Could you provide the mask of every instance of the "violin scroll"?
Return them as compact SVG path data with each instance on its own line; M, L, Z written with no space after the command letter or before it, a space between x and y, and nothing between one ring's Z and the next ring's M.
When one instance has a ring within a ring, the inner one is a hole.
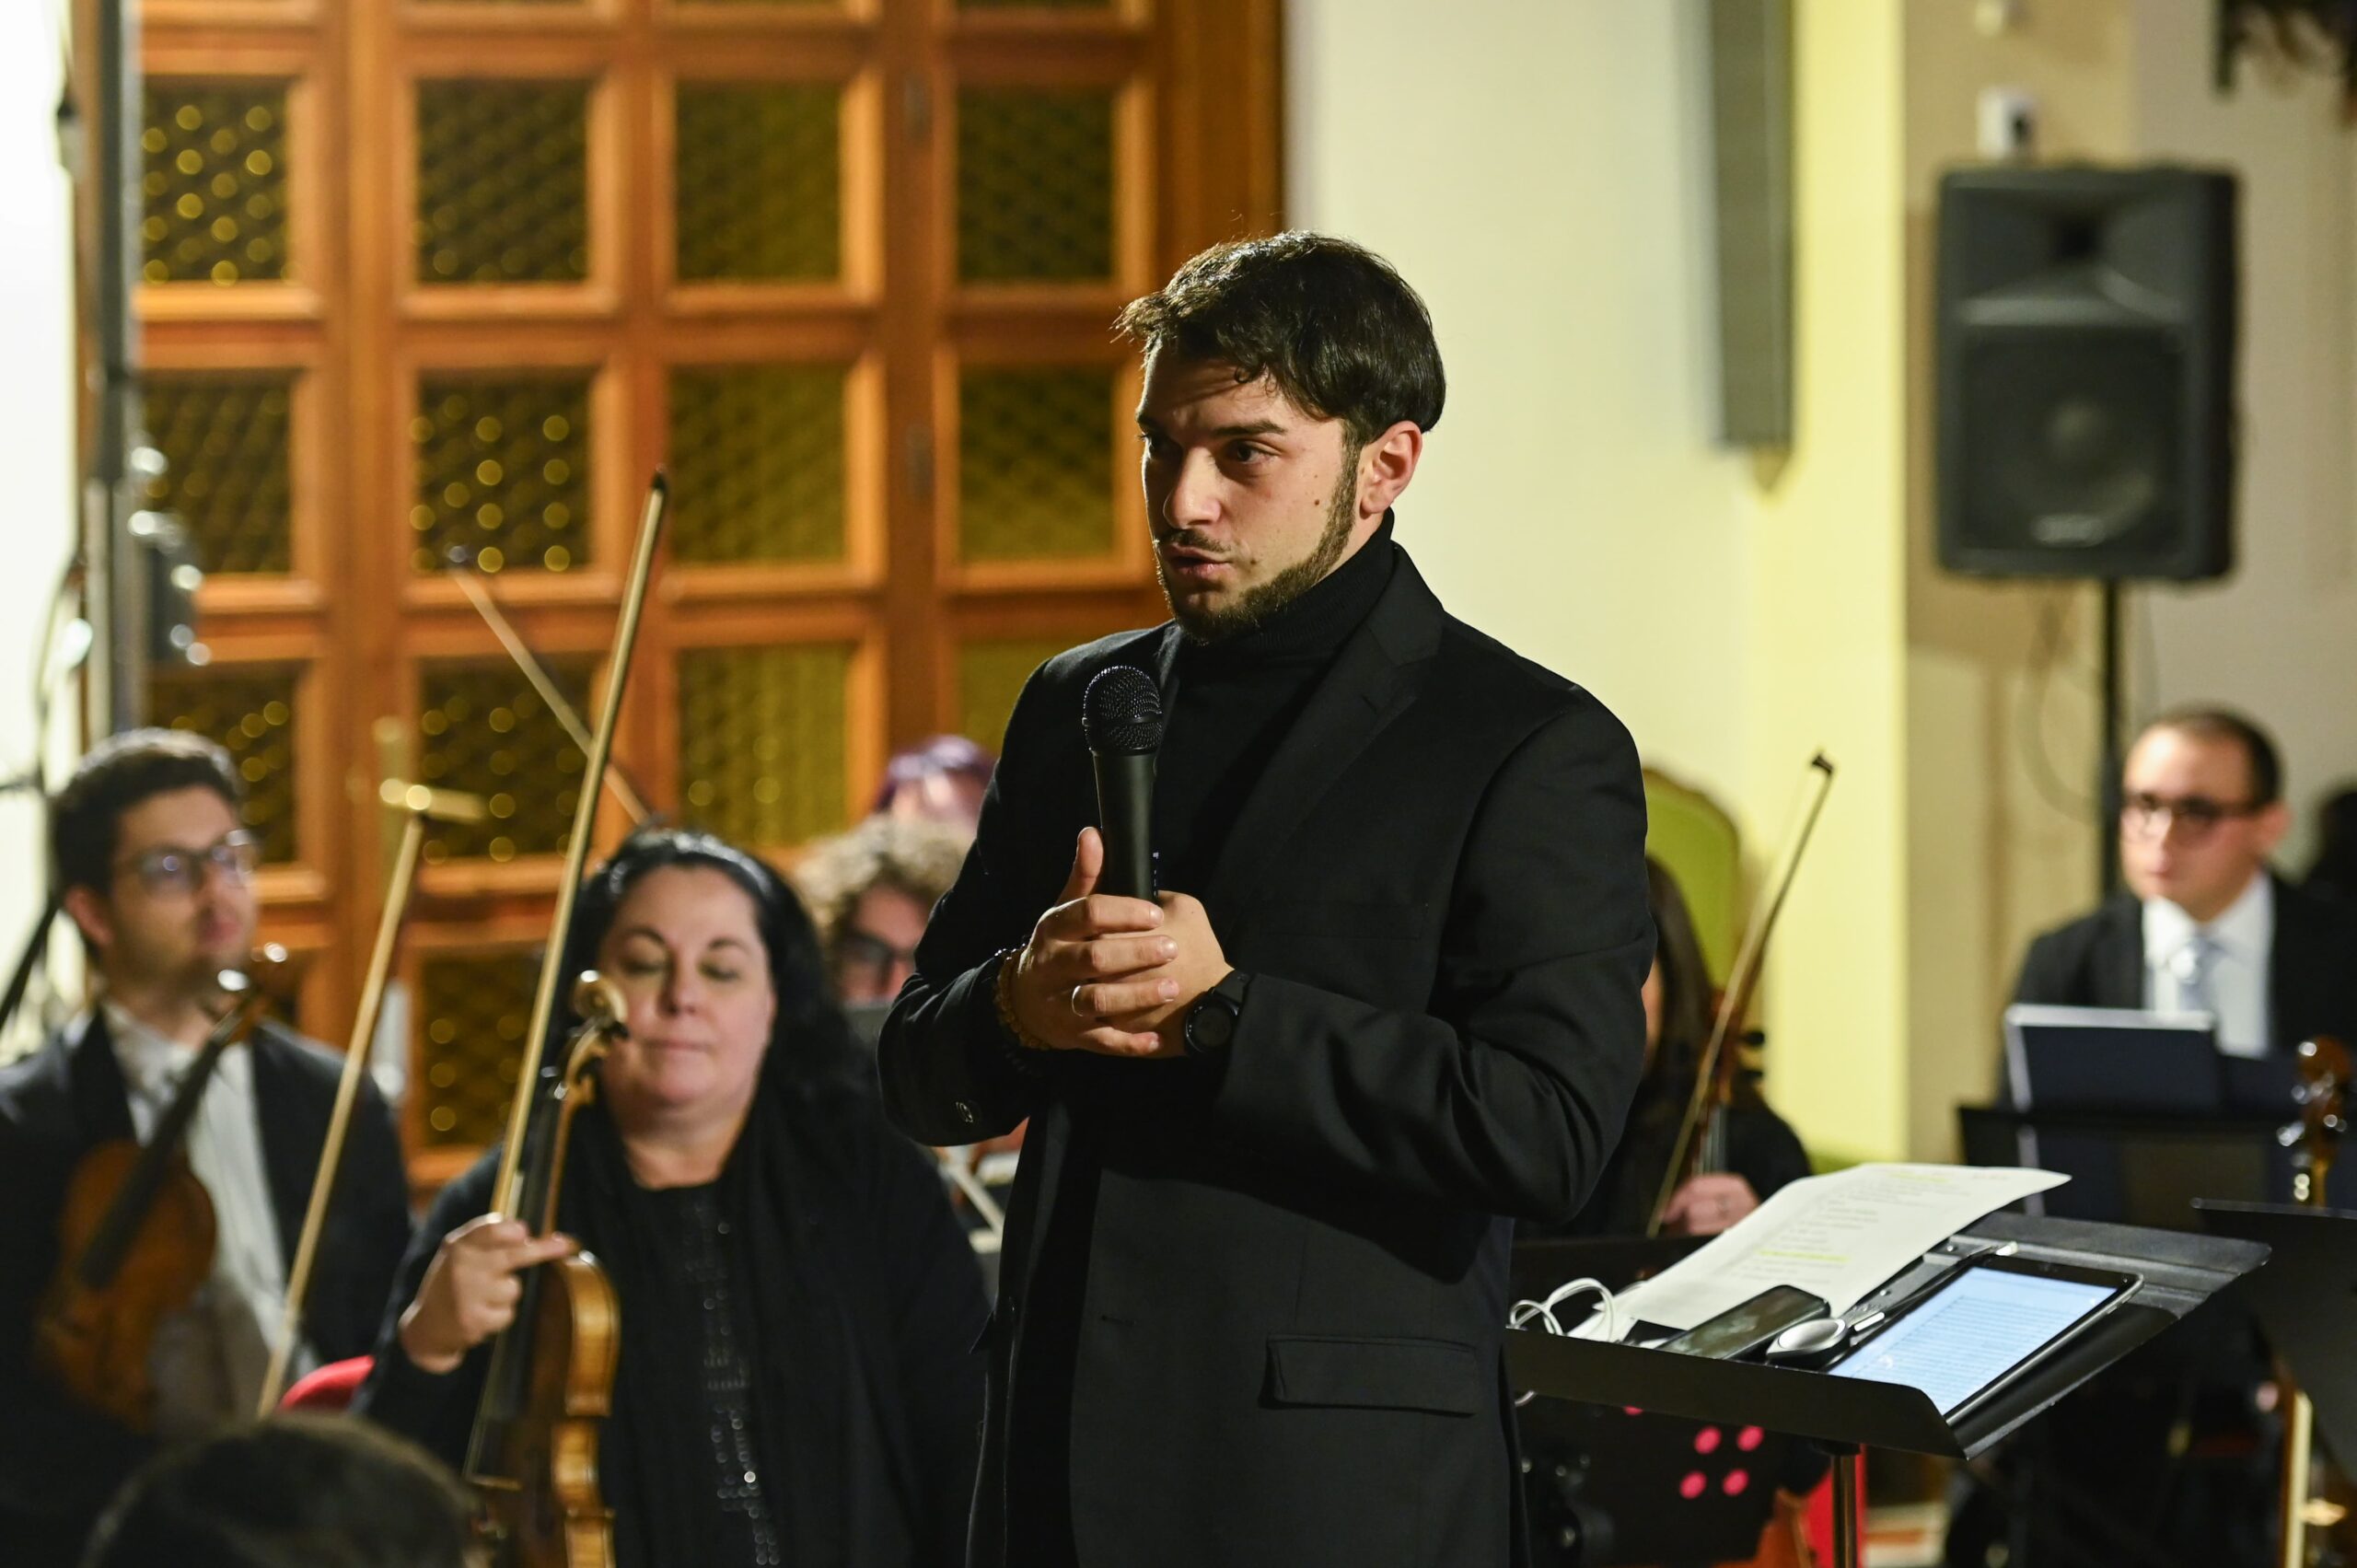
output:
M2293 1090L2294 1103L2300 1108L2301 1121L2296 1126L2285 1129L2285 1143L2296 1149L2297 1166L2294 1175L2294 1199L2302 1203L2319 1204L2325 1202L2325 1183L2347 1125L2347 1097L2351 1075L2351 1053L2341 1040L2329 1037L2317 1037L2299 1043L2293 1057L2300 1081Z

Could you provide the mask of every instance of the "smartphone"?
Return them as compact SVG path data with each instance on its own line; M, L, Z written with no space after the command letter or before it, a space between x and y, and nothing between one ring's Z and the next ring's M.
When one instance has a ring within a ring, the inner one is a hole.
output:
M1782 1330L1799 1322L1829 1315L1829 1304L1822 1298L1794 1286L1779 1284L1666 1342L1661 1349L1719 1359L1736 1359L1758 1352Z

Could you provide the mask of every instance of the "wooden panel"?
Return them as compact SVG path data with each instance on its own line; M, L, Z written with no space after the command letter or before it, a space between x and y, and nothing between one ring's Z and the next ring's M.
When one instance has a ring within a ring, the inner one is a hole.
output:
M200 598L217 664L173 688L174 707L241 734L256 714L275 848L261 885L273 930L309 943L304 1024L340 1039L376 912L385 855L376 726L389 718L398 770L483 793L503 813L480 833L437 838L403 969L423 994L408 1132L421 1180L447 1177L499 1122L505 1011L545 922L579 756L446 565L459 546L572 703L589 707L647 472L674 464L674 529L649 606L616 753L656 810L703 818L782 854L855 812L891 748L955 723L994 733L1014 687L1045 652L1161 614L1125 436L1136 371L1105 323L1181 254L1275 215L1274 0L147 0L142 45L151 75L176 92L161 158L164 278L142 288L156 436L176 461L155 494L188 517L215 577ZM628 825L609 804L597 834L610 847ZM238 206L236 234L215 235L216 202Z

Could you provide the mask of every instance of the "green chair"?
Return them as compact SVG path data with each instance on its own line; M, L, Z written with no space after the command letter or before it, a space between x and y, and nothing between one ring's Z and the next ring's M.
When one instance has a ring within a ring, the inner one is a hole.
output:
M1744 911L1740 842L1734 820L1708 796L1649 767L1643 774L1648 819L1646 852L1667 869L1686 900L1713 983L1724 984L1739 941Z

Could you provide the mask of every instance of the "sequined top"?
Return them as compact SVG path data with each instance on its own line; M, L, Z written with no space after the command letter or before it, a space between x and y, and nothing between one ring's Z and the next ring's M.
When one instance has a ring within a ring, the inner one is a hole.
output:
M654 1192L666 1223L658 1228L660 1249L667 1254L662 1275L672 1283L678 1323L694 1325L701 1337L702 1400L711 1486L710 1554L705 1561L715 1568L742 1564L771 1568L784 1562L770 1487L760 1468L753 1366L737 1242L716 1200L714 1185Z

